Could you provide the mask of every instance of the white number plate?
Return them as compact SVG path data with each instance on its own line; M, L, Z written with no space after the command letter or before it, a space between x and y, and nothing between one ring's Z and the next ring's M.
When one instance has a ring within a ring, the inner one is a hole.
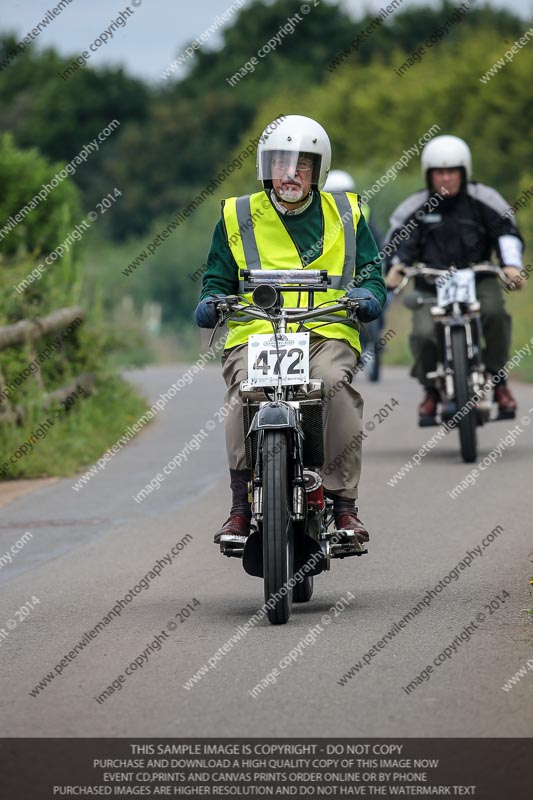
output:
M457 271L448 275L444 275L437 285L437 302L439 306L443 307L455 302L471 304L476 301L475 274L473 270L465 268Z
M248 382L255 386L277 386L281 376L281 385L292 385L305 383L309 382L309 332L278 334L276 338L273 334L260 334L250 335L248 339Z

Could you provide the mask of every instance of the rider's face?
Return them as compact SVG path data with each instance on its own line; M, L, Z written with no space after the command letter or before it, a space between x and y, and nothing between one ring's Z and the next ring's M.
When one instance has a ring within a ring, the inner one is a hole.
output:
M277 196L285 207L289 209L296 209L304 203L311 189L313 173L313 159L301 155L298 159L285 157L279 153L272 161L272 184Z
M458 194L461 188L461 182L462 178L461 169L457 167L455 168L432 169L430 175L432 187L433 191L438 192L447 196L453 196Z

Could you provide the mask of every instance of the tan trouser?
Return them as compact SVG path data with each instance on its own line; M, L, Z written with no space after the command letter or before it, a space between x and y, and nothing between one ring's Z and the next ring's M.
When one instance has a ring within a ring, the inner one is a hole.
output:
M311 335L310 350L310 378L322 378L325 385L326 397L323 408L323 417L325 441L325 458L322 473L325 489L348 499L356 499L361 469L361 453L363 398L351 384L357 363L357 354L345 341L328 339ZM228 464L231 469L246 469L242 409L242 404L234 403L225 421L225 430ZM225 352L222 357L223 375L227 388L225 399L228 404L238 397L239 383L247 378L247 345L240 345Z

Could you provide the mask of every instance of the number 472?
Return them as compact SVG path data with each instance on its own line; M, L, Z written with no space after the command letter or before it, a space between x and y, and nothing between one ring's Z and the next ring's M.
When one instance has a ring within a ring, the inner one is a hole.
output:
M303 370L296 368L303 358L303 351L298 348L292 348L289 350L281 348L278 350L273 349L269 351L263 350L259 353L254 363L254 370L262 371L263 375L267 375L269 371L268 354L277 356L274 368L274 374L279 376L281 369L281 362L285 355L289 357L296 355L296 359L287 367L287 373L292 374L301 372Z

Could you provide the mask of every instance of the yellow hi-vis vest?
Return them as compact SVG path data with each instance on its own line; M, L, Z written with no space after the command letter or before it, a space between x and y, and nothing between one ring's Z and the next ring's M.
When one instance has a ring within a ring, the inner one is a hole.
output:
M239 294L250 303L253 295L244 292L241 269L300 269L327 270L332 283L327 292L314 292L314 306L327 301L333 301L345 295L347 285L353 286L356 261L356 229L361 214L357 194L320 192L324 228L322 241L316 243L316 252L321 254L305 267L299 253L283 222L263 190L252 195L230 198L224 201L222 212L229 245L239 271ZM317 321L306 321L303 326L308 330L317 329L317 333L327 338L346 340L358 354L361 350L357 324L348 319L344 310L320 317ZM267 321L234 318L228 322L229 333L225 345L226 349L246 343L250 334L272 333L272 325ZM284 307L307 307L308 292L283 292ZM296 331L299 323L287 324L287 331Z

